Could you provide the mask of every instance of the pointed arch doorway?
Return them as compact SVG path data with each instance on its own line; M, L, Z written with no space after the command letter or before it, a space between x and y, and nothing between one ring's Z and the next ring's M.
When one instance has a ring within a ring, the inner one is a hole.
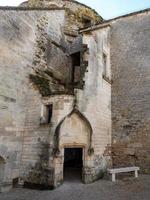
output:
M80 169L80 180L81 178L83 182L86 182L86 174L85 169L89 167L92 167L92 155L87 154L92 147L92 128L89 122L78 110L74 109L69 115L64 118L56 128L54 142L55 140L55 147L54 168L54 186L56 187L63 183L65 175L64 173L67 168L71 167Z

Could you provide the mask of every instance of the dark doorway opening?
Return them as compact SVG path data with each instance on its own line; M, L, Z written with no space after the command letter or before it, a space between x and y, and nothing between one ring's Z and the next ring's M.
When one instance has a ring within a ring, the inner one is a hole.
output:
M92 23L91 19L85 16L82 18L82 20L84 27L85 28L86 28L92 25Z
M78 80L80 77L80 72L81 58L81 52L76 52L78 53L75 53L71 55L72 63L72 69L71 80L72 84L74 84L80 80Z
M67 181L81 181L82 179L82 173L83 161L82 156L83 158L83 149L81 148L65 148L64 153L64 179Z

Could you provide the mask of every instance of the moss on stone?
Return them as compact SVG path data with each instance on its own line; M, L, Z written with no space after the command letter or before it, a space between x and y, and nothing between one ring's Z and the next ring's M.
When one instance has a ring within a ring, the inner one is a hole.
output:
M102 179L106 176L107 172L103 170L101 170L98 175L98 179Z
M75 17L78 21L82 23L83 21L83 17L86 16L92 19L97 23L101 21L102 21L102 19L98 14L94 13L92 9L91 10L86 8L84 8L80 9L82 8L78 9L75 13Z
M43 5L43 1L41 0L28 0L28 3L29 7L39 7Z
M36 74L36 75L31 74L30 73L29 78L32 82L38 89L40 92L42 96L47 96L51 95L51 91L49 85L49 80L44 77L42 77Z
M150 176L150 169L148 168L146 169L142 169L141 172L145 174L149 174Z
M90 156L94 154L94 149L93 148L89 148L88 153L89 157Z

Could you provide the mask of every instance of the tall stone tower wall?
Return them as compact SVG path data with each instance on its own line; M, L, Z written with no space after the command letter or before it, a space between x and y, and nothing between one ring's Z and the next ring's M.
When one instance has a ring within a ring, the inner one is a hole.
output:
M6 7L0 9L0 14L1 18L0 29L1 54L0 63L1 72L0 77L0 113L1 117L0 124L0 159L5 162L4 178L1 182L10 187L12 183L21 177L26 181L36 184L45 184L54 185L54 173L54 161L52 155L55 129L58 124L66 115L70 113L73 108L74 96L73 86L71 82L72 69L71 58L70 54L72 53L71 49L74 49L74 53L82 50L82 40L78 33L78 28L84 27L85 23L82 18L88 12L92 17L92 22L96 23L96 21L102 19L93 10L85 6L75 2L65 1L53 1L50 5L42 4L35 4L27 3L20 7ZM53 115L52 124L42 124L41 117L43 116L42 109L53 103ZM45 4L51 1L43 1ZM64 7L61 3L65 3Z
M116 20L111 23L111 52L112 74L113 83L112 88L112 120L113 124L112 133L113 138L112 143L112 153L114 166L123 166L136 165L140 166L143 172L150 173L150 116L150 108L149 104L150 100L150 58L149 54L150 50L150 33L149 29L150 21L150 11L145 11L144 13L140 13Z

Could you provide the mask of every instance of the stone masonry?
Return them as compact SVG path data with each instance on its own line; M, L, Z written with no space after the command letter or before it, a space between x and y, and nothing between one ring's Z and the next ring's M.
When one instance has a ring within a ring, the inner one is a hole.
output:
M64 172L65 148L82 148L82 159L83 163L82 172L82 182L90 183L102 177L108 167L117 166L139 165L142 172L149 173L150 166L149 119L149 104L150 99L149 92L149 29L150 19L148 10L107 21L103 20L101 16L88 6L72 0L30 0L17 7L0 7L0 88L0 193L10 190L15 183L38 186L42 185L49 188L54 188L62 184L64 179Z
M149 9L143 11L116 18L86 29L80 32L83 34L83 41L86 37L95 39L95 33L106 29L106 27L110 27L110 54L111 72L110 81L108 76L107 80L112 83L111 97L112 97L111 103L112 119L112 144L111 149L113 167L136 166L134 165L140 166L141 172L148 173L150 172L150 137L149 130L150 118L149 105L150 97L149 93L150 73L149 63L150 59L149 54L150 50L149 47L150 43L149 36L150 15ZM100 47L98 41L94 48L97 49Z
M132 165L136 165L141 167L141 171L146 173L150 173L150 114L149 110L150 94L150 58L149 54L150 50L150 18L149 11L136 15L131 16L127 18L123 18L112 23L111 57L113 86L112 87L112 112L113 130L112 134L113 138L113 150L112 152L114 164L115 166Z

